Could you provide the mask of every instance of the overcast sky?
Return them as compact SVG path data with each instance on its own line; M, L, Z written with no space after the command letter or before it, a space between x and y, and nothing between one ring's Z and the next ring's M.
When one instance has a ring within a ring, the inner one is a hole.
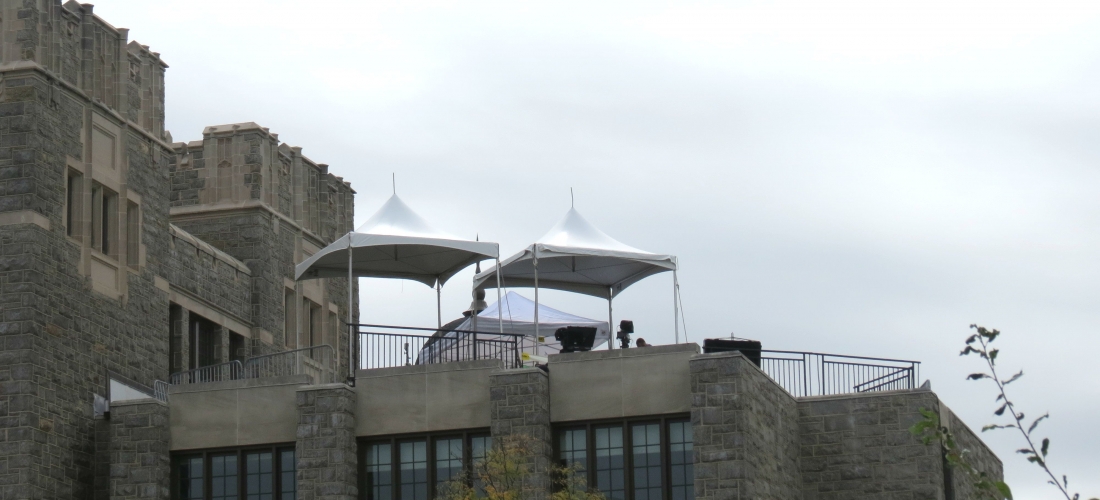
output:
M766 348L916 359L942 400L976 430L993 419L993 386L962 380L980 361L956 356L972 322L1002 329L1003 371L1026 370L1011 392L1028 415L1052 414L1042 429L1053 439L1050 463L1085 494L1100 495L1099 369L1096 362L1100 321L1100 203L1100 2L728 2L724 3L562 2L443 3L100 0L95 12L156 51L167 61L167 125L177 141L197 140L204 126L254 120L354 184L357 223L363 221L389 197L394 172L399 195L425 218L452 234L501 242L503 254L511 254L547 231L569 209L569 188L575 188L577 209L611 236L640 249L678 255L687 334L692 341L729 334L761 340ZM419 283L363 280L364 321L431 326L435 323L434 292ZM616 319L629 318L650 343L672 343L672 277L660 274L630 288L615 301ZM1018 455L1015 434L983 435L1006 464L1007 478L1020 498L1054 498L1041 475ZM548 291L542 302L583 316L606 318L605 301ZM456 317L469 303L469 270L453 279L444 290L444 317Z

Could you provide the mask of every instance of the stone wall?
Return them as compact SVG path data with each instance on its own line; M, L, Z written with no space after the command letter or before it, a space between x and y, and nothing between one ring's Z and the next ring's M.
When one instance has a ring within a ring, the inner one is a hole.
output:
M997 480L1003 479L1003 464L978 436L947 407L941 404L940 408L941 424L951 430L959 447L968 451L967 459L976 469ZM956 473L950 468L945 468L946 482L946 500L962 500L976 497L973 487L973 482L966 474Z
M155 187L167 183L164 145L121 122L78 90L58 85L37 67L13 65L4 71L0 108L0 224L0 354L5 378L0 377L0 411L5 414L6 439L0 452L0 496L18 498L59 498L91 496L94 482L95 428L91 410L92 393L104 394L108 370L147 385L167 377L168 334L168 294L156 286L155 277L163 275L163 256L156 253L167 244L167 195ZM124 185L118 196L124 201L130 192L141 196L143 262L131 268L122 263L117 275L118 294L107 295L94 291L88 270L88 248L80 241L66 236L64 212L67 164L85 168L85 120L94 114L120 128L121 153L117 163Z
M111 500L136 498L169 500L170 463L169 446L169 410L167 404L153 399L138 400L112 403L109 424L109 490Z
M550 471L553 455L550 410L549 375L538 367L496 372L490 376L490 410L491 434L495 443L512 436L526 436L530 454L525 461L530 473L525 479L524 489L525 497L539 500L548 498L551 486Z
M931 391L908 391L891 393L848 395L803 399L798 403L804 500L877 499L915 499L941 500L945 498L942 452L939 446L926 446L909 432L909 428L921 418L919 410L925 408L938 411L940 402Z
M695 496L702 499L749 498L758 499L799 499L801 483L796 402L791 396L739 353L701 354L691 359L692 420L695 456Z
M355 422L356 394L350 387L342 384L329 384L300 388L296 394L299 418L296 447L298 498L302 500L356 500L358 496L357 469L357 445L355 435Z
M252 317L251 285L252 273L244 264L174 225L170 225L170 234L168 280L172 286L186 292L203 301L248 322Z

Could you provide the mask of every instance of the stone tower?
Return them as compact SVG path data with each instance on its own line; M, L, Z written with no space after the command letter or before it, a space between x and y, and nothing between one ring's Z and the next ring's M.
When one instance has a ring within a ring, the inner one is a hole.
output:
M96 415L94 400L107 396L108 378L148 387L180 370L326 342L346 347L346 280L316 280L304 287L293 282L293 264L351 229L354 190L263 128L251 123L206 128L201 141L174 143L164 128L164 63L156 52L128 39L128 30L114 27L94 14L92 5L54 0L0 0L0 247L0 498L107 498L106 426ZM344 351L342 374L349 359Z

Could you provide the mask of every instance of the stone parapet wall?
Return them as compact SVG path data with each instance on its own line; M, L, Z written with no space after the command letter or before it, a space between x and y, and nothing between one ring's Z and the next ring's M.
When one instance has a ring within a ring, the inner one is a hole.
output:
M918 411L922 408L939 411L940 403L932 391L907 391L903 392L833 396L800 400L798 404L804 500L910 499L915 500L941 500L945 499L944 468L941 448L936 445L926 446L909 432L909 428L923 417Z
M511 436L525 436L530 454L524 459L530 474L525 478L524 493L526 498L541 500L548 498L551 486L550 472L553 453L550 417L550 382L548 373L538 368L525 368L516 370L506 370L493 373L490 377L490 411L491 435L496 442Z
M991 477L999 479L1003 479L1003 465L1001 461L971 429L948 408L941 403L940 408L941 425L945 426L953 433L957 445L962 449L967 450L967 459L972 466ZM956 473L950 468L946 468L946 500L966 499L974 497L973 481L966 474Z
M796 401L740 353L721 353L694 356L690 362L695 463L695 497L702 499L751 498L756 499L796 499L801 497L801 484Z
M109 423L109 492L111 500L136 498L166 500L170 499L169 410L167 404L153 399L112 403Z
M251 281L251 270L238 260L204 242L174 225L170 225L171 244L167 278L172 287L182 290L211 306L216 307L244 321L252 321ZM250 332L237 332L246 335Z
M302 500L356 500L358 496L357 470L358 464L355 422L356 395L353 389L343 384L329 384L301 388L297 391L298 425L296 447L298 498Z

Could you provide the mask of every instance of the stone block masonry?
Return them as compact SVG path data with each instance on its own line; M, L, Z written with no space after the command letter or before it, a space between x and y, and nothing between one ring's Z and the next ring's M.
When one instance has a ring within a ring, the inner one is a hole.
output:
M296 444L298 495L299 500L354 500L358 498L357 475L357 448L355 430L356 395L353 389L343 384L327 384L300 388L296 394L299 419Z
M941 404L931 391L907 391L903 392L833 396L800 400L798 404L801 453L805 500L851 500L868 499L945 500L944 467L941 448L935 445L927 446L909 432L909 428L921 418L919 411L922 407L938 412Z
M109 490L111 499L161 499L166 500L170 498L169 411L167 405L154 399L143 399L134 401L116 402L112 404L109 422Z
M801 476L799 465L799 450L796 401L758 368L739 353L695 355L690 362L695 463L695 497L701 499L800 499Z
M524 485L524 497L539 500L548 498L551 486L550 469L552 462L552 431L550 423L550 394L548 373L537 367L495 372L490 377L490 407L491 435L495 441L510 436L527 436L530 440L530 454L525 460L530 472Z

